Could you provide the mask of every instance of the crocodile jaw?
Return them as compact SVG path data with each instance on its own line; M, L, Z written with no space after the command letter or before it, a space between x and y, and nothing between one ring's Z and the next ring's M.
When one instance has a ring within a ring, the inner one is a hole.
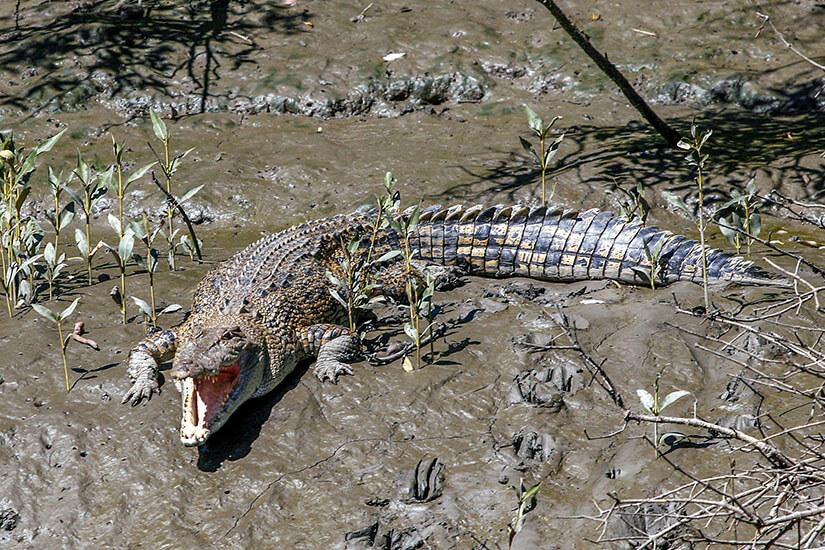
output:
M222 366L219 374L176 379L175 383L182 395L182 414L180 436L181 442L186 446L202 446L210 436L222 426L234 411L254 393L262 378L263 369L259 358L245 352L235 363Z

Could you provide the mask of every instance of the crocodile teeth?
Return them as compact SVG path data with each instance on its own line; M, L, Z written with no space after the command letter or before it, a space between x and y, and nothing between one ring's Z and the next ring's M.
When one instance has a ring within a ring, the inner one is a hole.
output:
M181 381L180 387L182 395L182 416L180 436L184 445L192 446L201 444L209 435L210 431L206 424L205 418L206 410L206 406L200 398L196 391L196 381L192 378L186 378Z

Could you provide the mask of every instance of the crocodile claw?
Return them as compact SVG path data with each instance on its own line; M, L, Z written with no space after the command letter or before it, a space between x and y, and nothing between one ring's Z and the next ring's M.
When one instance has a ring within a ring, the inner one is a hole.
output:
M161 392L157 378L141 377L136 380L124 396L124 397L121 403L124 404L130 401L132 406L138 405L144 398L149 401L154 393L161 393Z
M342 362L333 360L328 360L316 363L316 365L313 370L315 376L322 382L329 380L332 384L337 384L337 378L341 375L353 375L353 371L351 366Z

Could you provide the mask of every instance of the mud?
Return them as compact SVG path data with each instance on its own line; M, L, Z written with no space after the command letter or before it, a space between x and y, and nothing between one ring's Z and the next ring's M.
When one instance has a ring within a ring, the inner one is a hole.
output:
M505 548L516 499L512 486L543 482L535 508L513 548L587 548L599 525L572 516L592 516L609 492L645 496L672 483L672 470L655 457L638 426L610 439L589 439L621 427L622 413L588 374L576 352L542 350L558 333L562 313L570 320L584 348L604 364L630 408L638 408L634 390L650 386L665 365L664 385L691 391L703 416L746 428L762 401L740 381L741 366L695 348L693 338L675 326L701 334L715 329L673 309L702 304L701 289L686 283L655 291L596 282L565 285L476 279L437 297L452 328L435 346L439 359L414 373L364 363L336 386L320 384L302 367L275 393L248 404L199 451L182 447L178 438L180 398L170 383L146 407L123 406L126 354L145 332L134 307L125 327L108 295L117 273L109 258L96 260L96 284L85 287L81 263L72 262L53 310L81 296L77 315L102 351L68 346L73 391L64 392L59 345L53 327L28 309L0 322L3 363L0 381L0 544L16 548ZM551 176L557 183L555 202L578 208L617 208L617 188L644 182L654 224L695 236L692 223L667 207L660 191L671 190L695 204L691 173L680 153L668 151L602 74L580 53L539 4L397 2L358 6L337 2L299 2L293 8L262 1L157 3L76 2L22 2L17 24L12 1L0 6L0 125L28 144L69 128L46 162L70 170L77 148L88 158L111 156L109 134L127 139L128 170L151 161L149 106L166 115L176 151L196 147L176 175L179 193L202 183L207 186L186 206L204 243L206 264L179 257L180 271L157 273L159 305L188 304L195 284L209 268L266 232L362 206L380 191L384 171L396 173L404 203L536 203L541 195L532 165L517 139L528 136L522 104L530 104L543 116L564 115L557 127L567 133ZM754 174L761 193L774 189L801 200L816 202L825 192L820 154L825 148L820 75L781 45L768 28L754 40L760 22L747 2L600 2L568 12L672 124L685 132L694 116L698 125L713 128L709 202L713 207ZM772 6L774 21L802 51L814 52L821 41L822 7ZM162 196L144 180L127 196L127 213L162 219ZM725 470L728 458L721 446L686 446L673 452L682 460ZM730 288L714 292L714 301L727 305L774 296L773 290ZM762 225L808 239L819 236L766 208ZM40 218L49 206L41 165L28 211ZM130 265L127 292L148 297L148 275ZM94 219L93 240L112 238L105 221L111 200ZM823 252L785 239L789 249L822 264ZM690 399L673 406L674 414L689 414ZM160 319L166 327L181 321L183 312ZM755 255L789 264L764 248ZM717 232L710 244L729 246ZM407 54L385 63L387 53Z

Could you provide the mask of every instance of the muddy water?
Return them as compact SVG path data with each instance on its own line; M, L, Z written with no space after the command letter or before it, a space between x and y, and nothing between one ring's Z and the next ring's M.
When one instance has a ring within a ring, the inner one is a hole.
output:
M529 344L546 344L561 331L554 320L563 312L576 327L582 346L606 368L629 407L636 407L635 389L649 387L664 366L663 385L692 391L705 418L754 412L755 397L720 398L740 367L700 350L676 325L701 334L714 329L673 311L675 301L690 308L701 303L701 290L686 283L655 292L600 283L564 285L476 280L438 297L454 327L436 344L439 360L413 373L362 364L337 386L320 384L302 369L277 393L250 403L203 449L186 449L178 443L179 396L169 383L147 406L132 408L118 404L128 386L124 358L145 331L137 318L123 326L108 293L117 275L109 259L100 258L92 287L84 286L80 264L73 262L53 310L81 296L78 314L102 351L69 345L72 391L66 395L54 327L27 310L0 322L3 357L0 418L0 542L11 547L248 548L364 548L445 548L504 548L515 503L513 484L543 482L537 506L513 544L520 548L587 548L599 525L566 517L592 515L609 492L643 497L673 483L671 470L655 459L638 426L610 439L587 439L619 428L623 414L591 378L574 352L536 352ZM168 121L177 151L196 146L176 176L180 190L207 184L188 207L205 242L206 264L180 259L181 270L157 276L159 302L189 304L194 286L208 268L260 236L309 219L352 210L378 193L385 170L396 173L405 203L536 203L540 191L516 136L527 136L521 103L530 103L544 116L564 115L558 126L568 133L558 157L556 202L580 208L617 206L607 189L645 182L654 223L691 234L691 223L666 208L660 190L672 190L692 201L691 175L680 159L636 122L638 116L554 27L539 5L522 1L512 8L493 2L438 6L414 2L374 5L357 24L358 10L346 3L309 3L286 9L246 2L188 3L190 11L153 4L149 23L129 23L136 14L86 2L24 3L17 31L9 4L2 7L4 78L3 124L27 142L70 128L47 162L70 169L76 149L108 159L109 133L128 140L127 159L138 167L151 160L146 105L180 117ZM822 195L824 134L817 111L794 115L789 98L814 76L770 38L754 42L754 14L726 3L690 4L668 21L643 15L674 10L646 3L595 3L592 13L571 12L614 57L625 54L624 68L680 129L710 100L728 107L698 113L698 123L712 127L713 189L726 191L755 173L760 190L775 188L810 201ZM143 181L127 196L127 212L162 218L161 196ZM815 40L815 19L788 7L774 15L793 23L800 46ZM728 461L718 449L682 449L680 460L707 463L708 473ZM127 38L113 31L113 16L136 39L114 64L103 54ZM442 471L411 493L410 475L437 459ZM721 305L771 293L727 288L714 296ZM127 292L147 298L148 276L131 267ZM41 167L30 211L41 217L46 205ZM95 238L111 239L104 209L94 223ZM765 226L804 230L787 220L766 215ZM381 56L405 51L406 57L387 66ZM822 253L804 247L805 256L822 263ZM181 322L177 313L161 321L165 326ZM141 36L143 27L170 39ZM687 415L687 398L672 410Z

